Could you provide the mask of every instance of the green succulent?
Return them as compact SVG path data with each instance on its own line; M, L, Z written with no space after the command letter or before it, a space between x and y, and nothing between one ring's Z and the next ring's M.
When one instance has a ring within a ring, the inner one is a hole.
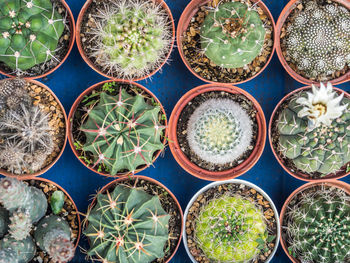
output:
M0 240L0 263L26 263L33 259L34 256L36 251L36 247L34 242L32 238L28 237L20 241L15 239L9 235L8 235L1 239Z

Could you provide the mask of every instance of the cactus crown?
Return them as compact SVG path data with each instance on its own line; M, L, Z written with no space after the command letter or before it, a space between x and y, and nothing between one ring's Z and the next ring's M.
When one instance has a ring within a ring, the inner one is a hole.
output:
M50 0L3 0L0 4L0 61L4 62L6 65L15 70L16 73L20 73L38 64L45 63L52 59L56 59L54 56L60 38L64 30L64 18L58 13Z
M315 262L319 263L336 262L348 262L350 254L350 246L349 242L350 228L350 197L341 189L324 185L309 191L304 191L299 194L297 201L292 200L288 205L284 225L284 230L287 236L288 248L290 254L303 262Z
M299 70L303 72L306 77L323 81L328 80L330 75L334 74L337 71L342 70L345 66L350 64L350 12L344 7L338 4L332 3L323 6L312 0L307 3L305 9L298 14L287 29L287 35L285 43L288 55Z
M232 1L230 2L222 3L210 10L201 28L201 45L205 55L217 65L226 68L237 68L245 66L254 60L261 52L265 38L266 32L258 13L246 4L236 1Z
M236 102L230 99L209 99L200 105L193 113L188 122L188 134L187 138L190 147L199 157L208 162L218 164L223 164L234 161L240 157L248 148L252 140L252 120L244 109Z
M100 193L97 196L97 201L95 206L89 211L86 219L88 224L84 232L91 242L91 247L88 253L89 257L95 256L108 262L114 262L127 263L131 262L140 263L149 263L156 259L164 257L164 247L169 238L168 229L168 224L170 217L163 209L158 196L153 196L141 190L120 185L117 185L113 192L104 194Z

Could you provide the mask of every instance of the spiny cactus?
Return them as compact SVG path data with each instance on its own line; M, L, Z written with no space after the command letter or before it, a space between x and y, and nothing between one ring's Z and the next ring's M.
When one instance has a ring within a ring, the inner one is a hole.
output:
M8 230L9 220L9 214L7 210L5 208L1 207L0 208L0 238L1 238L6 234Z
M286 45L287 53L291 60L306 77L322 81L328 80L332 74L343 69L346 65L350 65L350 12L344 7L337 3L330 3L322 6L315 1L308 1L305 10L301 11L291 22L291 24L287 29Z
M93 37L98 39L97 46L92 56L97 58L97 63L101 65L104 70L108 71L108 74L122 78L134 78L143 77L159 67L164 60L170 50L172 39L172 29L169 17L165 9L154 1L149 0L143 1L137 0L135 1L116 1L105 4L103 9L99 10L95 20L97 24L91 33Z
M20 105L23 104L28 105L31 103L31 99L26 89L26 81L22 79L16 78L18 79L7 79L0 81L0 117L4 115L5 110L6 110L10 109L15 111L20 110Z
M312 190L299 193L300 197L296 202L290 202L287 207L286 220L285 224L283 228L287 236L288 248L290 254L303 262L315 262L320 263L339 262L349 262L350 258L350 244L349 240L350 232L350 196L340 189L323 185Z
M9 236L5 236L4 238L0 240L0 263L26 263L30 261L34 256L36 251L36 248L33 240L30 236L20 241L16 240L13 238Z
M22 240L29 236L32 226L32 220L27 210L23 209L20 208L20 209L13 211L10 217L9 232L11 236L12 237L16 240Z
M54 56L60 38L64 30L64 20L50 0L3 0L0 4L0 12L1 16L0 25L0 60L18 73L29 69L38 64L45 63L53 59L58 60Z
M220 3L218 6L210 10L201 28L201 46L206 56L217 65L226 68L237 68L245 66L251 62L261 53L264 42L266 31L258 13L245 3L243 3L236 1Z
M148 263L159 258L164 257L164 246L169 237L168 230L168 224L170 217L162 207L158 196L151 196L142 190L126 187L118 184L110 194L107 190L106 194L98 193L96 205L89 211L86 219L88 224L84 232L89 239L91 244L91 248L88 252L88 257L96 257L107 262L134 263Z
M252 126L252 120L244 109L236 102L230 99L209 99L200 105L193 113L189 119L188 124L188 133L187 138L190 148L202 159L208 162L218 164L223 164L237 160L248 148L252 140L253 129Z
M210 259L216 262L247 262L257 257L260 253L259 244L266 242L267 236L267 228L264 217L263 212L258 209L254 203L239 196L223 196L212 200L202 208L196 221L194 230L196 242L205 255Z
M80 127L86 136L86 141L82 150L93 153L94 163L93 168L102 163L107 168L111 175L115 175L121 171L134 172L140 165L150 165L153 160L153 155L157 150L162 150L164 146L161 141L161 133L164 128L159 124L158 119L160 108L159 106L153 106L145 102L145 98L140 95L130 95L124 89L120 89L118 96L111 96L104 92L100 93L100 100L97 106L96 106L88 112L89 119Z

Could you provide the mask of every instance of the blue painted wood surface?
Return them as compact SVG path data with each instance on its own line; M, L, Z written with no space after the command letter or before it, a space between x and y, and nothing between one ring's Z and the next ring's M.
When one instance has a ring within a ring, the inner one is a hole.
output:
M76 158L67 144L64 154L54 167L42 176L59 184L69 192L81 212L85 213L91 197L100 188L112 180L95 174L83 166ZM75 45L67 61L56 71L41 81L50 87L61 101L68 113L73 103L80 93L90 86L105 79L85 65ZM139 82L152 91L164 105L168 118L173 108L182 95L191 89L204 83L192 75L183 64L175 47L170 59L170 65L164 66L162 72L153 76L152 80L143 81ZM265 71L252 81L238 85L253 95L261 104L268 122L275 106L283 96L292 90L304 86L294 81L283 69L275 54L270 64ZM274 157L267 141L264 153L258 163L247 173L239 178L255 183L265 190L275 202L276 206L280 210L285 200L292 191L304 183L294 179L281 168ZM177 197L184 210L191 197L202 187L209 183L196 178L185 172L176 162L172 156L168 148L163 157L159 158L152 167L145 170L142 174L157 179L168 187ZM176 26L182 11L190 0L166 0L174 16ZM268 6L276 21L287 0L265 0L264 3ZM66 0L76 19L85 0ZM190 263L182 244L171 263ZM280 247L271 263L285 263L289 261ZM86 262L83 254L78 251L72 262L79 263ZM350 88L350 83L337 86L349 92ZM83 237L79 245L87 247L86 241ZM350 183L350 176L344 180Z

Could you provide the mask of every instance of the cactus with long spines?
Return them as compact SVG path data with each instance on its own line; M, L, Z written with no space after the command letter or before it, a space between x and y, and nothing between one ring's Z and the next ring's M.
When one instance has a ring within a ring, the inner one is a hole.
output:
M5 208L1 207L0 208L0 238L1 238L6 234L8 230L8 226L10 221L9 220L9 213Z
M160 202L159 197L150 195L142 190L136 188L132 188L120 185L117 185L112 192L98 193L96 203L92 209L88 211L86 220L87 224L84 234L89 238L91 246L87 253L89 257L94 257L107 262L134 263L148 263L160 258L164 257L164 247L169 238L168 227L170 216L164 210Z
M0 240L0 263L27 263L34 257L36 250L35 244L32 238L28 237L24 239L19 241L8 235L9 236L6 236Z

